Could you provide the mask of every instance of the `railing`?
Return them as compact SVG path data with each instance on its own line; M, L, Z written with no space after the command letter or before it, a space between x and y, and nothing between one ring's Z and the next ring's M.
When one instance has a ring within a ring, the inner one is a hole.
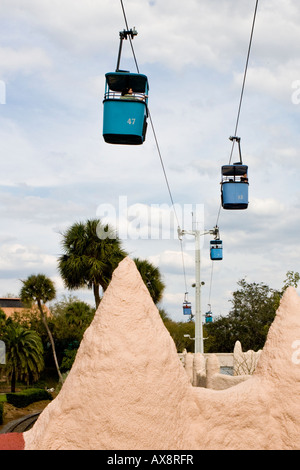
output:
M139 101L145 101L145 100L147 97L148 96L143 93L138 93L136 92L131 95L132 94L128 94L124 96L121 95L121 92L115 92L110 90L107 92L105 92L104 96L104 100L117 100L122 99L120 100Z
M240 175L242 176L223 176L222 180L223 184L225 182L232 182L236 183L239 182L244 183L248 183L248 178L246 176Z

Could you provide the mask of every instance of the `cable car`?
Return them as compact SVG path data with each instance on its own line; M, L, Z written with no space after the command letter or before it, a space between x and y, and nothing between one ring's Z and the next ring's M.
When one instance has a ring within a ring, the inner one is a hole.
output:
M216 239L210 241L210 259L213 260L222 260L223 258L223 249L222 240L218 239Z
M148 81L146 75L120 71L105 74L106 79L105 92L103 103L103 135L105 142L113 144L120 144L137 145L141 144L145 141L147 125L148 110L147 106L148 100Z
M106 73L105 78L105 90L103 104L103 137L105 142L112 144L139 145L145 141L147 127L148 109L148 92L149 88L147 76L139 73L131 73L128 71L119 69L121 54L123 40L129 36L132 38L138 33L134 30L124 31L120 32L120 45L117 66L115 72Z
M249 185L248 178L248 166L242 163L240 145L240 138L236 137L231 137L230 140L237 140L239 145L240 158L240 162L235 163L232 165L223 165L221 171L222 175L221 188L221 199L223 209L236 210L248 209L248 189Z
M211 323L213 321L212 312L210 311L208 312L206 312L205 317L205 323Z
M191 302L188 301L188 294L186 291L183 305L183 314L186 315L192 315Z

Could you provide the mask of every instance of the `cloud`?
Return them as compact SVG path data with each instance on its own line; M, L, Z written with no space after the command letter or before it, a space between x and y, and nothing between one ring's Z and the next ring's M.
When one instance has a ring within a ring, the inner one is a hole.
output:
M10 47L0 47L0 60L1 74L3 78L13 74L19 73L27 75L39 72L40 71L47 71L51 68L52 62L50 58L44 50L38 47L21 47L17 49Z
M38 246L28 246L22 245L18 243L12 244L5 244L1 245L0 252L0 260L1 266L0 273L3 275L7 271L15 271L34 270L39 269L44 266L48 270L52 270L56 265L57 261L55 257L49 255L42 252Z
M220 211L220 173L222 165L228 163L231 147L228 137L234 132L254 6L247 1L213 0L206 2L187 0L184 5L177 0L152 1L128 0L125 5L129 27L136 27L138 34L133 43L140 70L148 75L150 85L149 106L171 193L180 215L185 205L203 207L202 227L210 230L218 222L224 245L224 260L213 267L211 304L220 314L228 311L228 297L241 277L280 285L287 269L297 269L300 259L295 247L299 224L300 190L297 176L299 167L299 60L298 55L300 7L295 1L267 0L259 5L238 131L242 139L243 160L249 167L249 208L245 211ZM130 255L149 259L159 265L167 285L165 299L170 314L182 319L181 294L185 290L180 245L176 237L177 221L172 221L173 239L162 238L169 235L171 201L153 133L149 122L146 141L142 146L116 146L105 144L102 138L102 103L105 73L115 68L119 43L119 32L125 25L120 3L109 0L70 1L2 0L0 18L3 37L0 51L1 79L6 82L6 104L0 107L0 147L2 158L0 185L0 250L1 290L12 291L8 283L28 274L31 267L57 277L55 260L60 251L60 232L76 221L96 218L100 207L109 207L116 211L110 221L119 223L124 232L130 224L132 234L123 242ZM201 239L201 277L205 283L203 290L203 304L208 302L212 269L209 253L209 235ZM182 240L189 287L194 278L194 238ZM136 71L128 40L123 47L122 67ZM128 213L118 212L120 196L126 196ZM183 229L193 227L189 208ZM91 293L83 291L80 295L93 298Z

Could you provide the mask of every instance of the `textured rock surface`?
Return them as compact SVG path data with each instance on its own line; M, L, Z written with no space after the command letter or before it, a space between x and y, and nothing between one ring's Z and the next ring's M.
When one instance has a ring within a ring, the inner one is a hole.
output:
M84 336L74 364L60 393L45 409L32 429L24 433L25 449L108 449L113 450L156 449L300 449L300 353L300 300L294 288L289 288L286 292L271 328L255 373L249 380L225 390L211 390L192 386L178 358L173 341L164 326L133 261L126 257L119 265L90 326Z
M205 419L205 432L198 427L196 448L213 449L300 449L300 363L299 359L300 347L300 300L294 288L290 287L284 295L274 321L270 328L266 343L261 353L255 373L249 380L226 390L218 391L203 389L194 389L199 406L201 417Z
M25 433L26 449L180 449L189 446L189 424L197 409L192 393L192 387L178 358L174 342L165 328L158 312L132 260L126 258L119 265L108 288L92 323L85 334L76 357L75 362L60 393L43 412L32 429Z

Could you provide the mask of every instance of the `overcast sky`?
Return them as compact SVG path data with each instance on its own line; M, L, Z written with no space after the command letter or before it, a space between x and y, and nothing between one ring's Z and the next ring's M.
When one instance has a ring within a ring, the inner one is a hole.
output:
M281 288L288 270L299 271L300 195L298 172L300 168L299 133L300 103L300 3L295 0L263 0L259 2L247 77L238 130L241 141L243 162L249 166L249 208L244 211L220 211L220 167L229 162L231 143L229 138L234 132L255 5L255 0L185 0L153 0L123 0L129 25L139 31L133 42L140 72L149 76L149 108L181 229L192 230L192 211L200 229L212 229L218 221L224 252L223 261L211 263L209 256L210 235L201 236L202 311L207 311L209 300L214 315L227 314L230 308L231 295L242 277L249 282L263 282L274 288ZM126 28L120 0L2 0L0 15L0 138L1 160L0 187L0 295L20 295L21 280L34 273L44 273L55 282L59 298L68 293L57 271L57 258L61 253L61 233L73 223L102 216L105 209L123 234L123 245L131 256L149 260L160 268L166 288L162 305L174 320L183 320L182 305L185 290L181 246L176 234L177 222L172 221L174 213L152 129L149 124L146 142L141 146L123 146L106 144L102 138L104 74L115 70L119 44L119 31ZM191 286L195 279L194 240L185 236L182 245L189 299L194 305L194 290ZM121 68L136 72L129 41L124 41ZM79 298L93 303L92 291L73 291Z

